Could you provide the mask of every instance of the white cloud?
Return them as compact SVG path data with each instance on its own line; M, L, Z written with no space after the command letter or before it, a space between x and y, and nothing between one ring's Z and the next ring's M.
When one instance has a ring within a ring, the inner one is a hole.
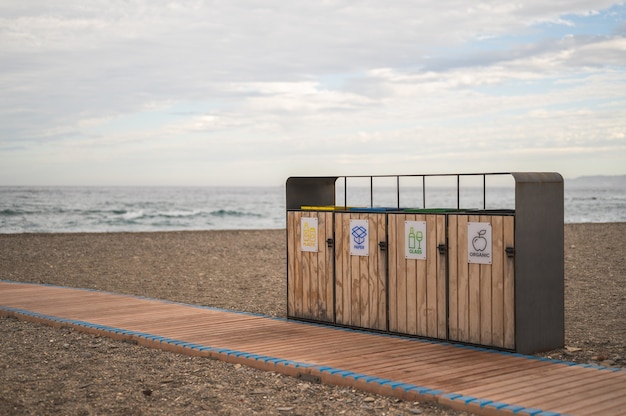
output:
M27 2L0 3L0 84L4 95L0 106L0 183L37 183L43 179L65 183L76 181L75 171L95 163L100 169L85 170L85 181L102 182L110 178L133 177L135 183L163 177L158 166L170 166L170 181L209 178L247 163L257 166L254 181L282 182L282 175L327 173L335 167L361 173L385 173L452 170L508 170L505 165L536 166L539 159L548 167L554 158L574 176L581 176L579 159L567 157L584 148L589 160L584 168L613 173L626 165L623 154L626 113L626 39L623 34L624 4L610 1L504 2L438 2L326 1L318 2L238 1L96 1L79 3L67 1L31 5ZM243 184L252 179L243 172L237 180ZM116 160L134 165L132 170Z

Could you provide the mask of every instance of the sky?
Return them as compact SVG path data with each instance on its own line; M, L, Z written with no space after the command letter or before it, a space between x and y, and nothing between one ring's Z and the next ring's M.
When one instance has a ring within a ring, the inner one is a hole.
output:
M281 185L291 176L393 175L522 171L559 172L565 177L626 174L626 2L603 0L523 0L516 2L451 0L357 1L201 0L187 1L133 0L47 1L0 0L0 185L84 185L227 186Z

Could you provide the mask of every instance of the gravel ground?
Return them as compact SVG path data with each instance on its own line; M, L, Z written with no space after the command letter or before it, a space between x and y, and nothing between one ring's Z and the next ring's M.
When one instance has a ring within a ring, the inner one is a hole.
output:
M0 414L205 414L228 415L250 414L273 415L410 415L414 414L445 415L467 414L427 403L406 402L360 392L349 388L321 385L218 361L163 352L64 329L59 330L10 318L0 318ZM285 317L286 287L285 230L265 231L218 231L150 233L54 234L0 234L0 279L87 288ZM547 352L540 355L582 363L595 363L615 367L626 367L626 261L623 254L626 240L626 223L608 224L569 224L565 226L565 278L566 348Z

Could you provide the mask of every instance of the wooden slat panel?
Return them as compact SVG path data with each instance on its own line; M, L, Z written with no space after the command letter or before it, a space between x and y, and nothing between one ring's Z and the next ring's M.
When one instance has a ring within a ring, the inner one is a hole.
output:
M324 282L325 296L324 302L325 308L325 320L329 322L334 322L334 308L333 304L335 296L334 295L334 272L335 268L334 259L334 247L329 248L327 246L325 255L326 261L325 278ZM324 214L326 218L325 223L326 223L325 236L323 244L326 244L326 239L333 239L334 235L334 214L330 212Z
M335 288L335 299L334 304L335 322L340 323L345 323L345 316L344 299L346 295L346 288L344 284L344 280L346 265L346 246L347 242L344 236L344 231L342 219L343 218L341 214L336 214L334 220L335 220L334 231L334 244L335 266L335 280L334 284Z
M295 301L294 316L303 317L303 298L304 294L303 289L303 282L305 277L303 275L303 261L301 253L301 232L300 223L302 216L301 211L297 217L297 221L294 226L295 233L294 234L296 251L294 252L295 258L295 268L296 272L294 284L294 291Z
M421 313L425 321L426 313L426 295L423 289L420 289L419 276L420 275L418 262L410 259L405 259L406 267L406 334L420 335L420 328L423 328L423 324L418 318ZM419 216L413 215L406 215L406 221L417 221ZM402 245L404 248L404 224L402 224ZM420 311L421 305L424 305L424 310ZM421 294L424 299L419 299ZM421 276L425 275L422 271Z
M399 267L399 262L398 253L403 252L404 248L399 246L398 231L398 222L400 219L401 215L391 215L388 220L388 288L389 298L388 310L389 330L394 332L398 330L398 290L397 271Z
M515 347L515 295L514 291L515 283L515 272L514 257L504 257L505 261L503 283L504 287L503 291L504 319L503 317L504 331L504 347L512 349ZM509 247L514 247L514 217L510 216L503 217L503 242L504 248Z
M307 313L307 317L311 319L317 319L316 301L319 296L318 287L319 289L319 276L318 267L319 251L317 252L302 252L303 256L308 264L308 275L306 275L305 284L305 290L308 290L304 297L305 301L305 312ZM318 218L318 248L319 250L320 229L318 216L316 212L310 212L307 216L311 218Z
M406 215L397 215L397 236L396 243L398 248L397 251L397 281L398 283L396 296L398 313L397 332L406 333L409 329L408 325L409 317L407 307L407 299L409 295L409 290L408 279L409 271L407 267L407 262L405 258L404 229L405 221L409 220L410 217Z
M480 264L480 284L479 288L480 294L480 344L485 345L493 345L492 342L492 264ZM480 216L479 222L491 224L491 216ZM492 248L492 258L493 256L493 246Z
M318 246L318 251L315 256L315 267L312 267L311 305L312 315L313 319L320 320L325 320L326 315L324 302L325 296L326 264L326 251L325 238L326 220L325 213L321 212L316 214L318 221L318 236L317 240Z
M448 218L448 249L447 247L448 257L449 277L448 286L448 329L450 339L455 340L459 339L459 301L458 264L458 215L450 215Z
M438 278L438 273L437 268L439 255L437 249L438 240L436 220L436 215L426 215L425 219L427 226L427 245L426 276L426 321L425 334L430 337L437 337L438 333L437 323L438 319L437 314L438 306L437 302L438 298L437 286Z
M360 269L362 256L356 256L350 255L350 269L348 273L348 278L351 288L351 297L349 300L351 307L351 319L348 325L361 326L361 309L362 311L361 300L362 296L361 291L361 282L362 278ZM347 222L348 226L347 230L349 234L351 231L349 224L350 218L356 219L360 219L360 217L357 213L356 215L348 216Z
M383 330L388 330L388 309L387 300L388 280L386 275L387 267L387 261L388 255L387 251L383 251L379 250L379 255L377 259L378 264L376 277L377 281L376 288L376 296L377 302L376 306L377 314L377 325L373 328ZM378 215L378 240L384 242L388 251L387 226L386 216L382 215Z
M294 211L288 213L288 300L289 316L304 318L327 322L332 321L332 301L334 288L332 284L333 272L333 265L332 250L325 245L328 231L332 232L332 213L310 211L312 212ZM302 218L318 218L318 252L306 252L301 250L301 222Z
M449 281L450 299L449 311L450 317L450 339L503 348L514 349L514 265L512 259L506 256L505 247L513 245L514 233L514 217L493 215L471 216L449 216L449 244L455 246L449 249L450 264L455 264L457 268L455 273L451 268ZM492 264L467 264L467 222L481 222L490 223L492 227Z
M394 214L389 216L389 266L390 282L389 286L390 312L389 329L394 332L407 333L407 299L408 295L407 282L407 261L405 257L404 232L404 225L406 220L410 220L411 217L404 214Z
M379 328L378 317L378 292L377 288L378 284L379 247L378 246L379 239L378 234L378 220L381 215L374 216L368 216L369 224L369 239L370 255L367 259L368 263L367 288L367 311L368 321L365 327L375 329Z
M481 264L471 263L468 266L468 273L469 315L469 334L468 341L474 343L478 344L481 342L480 313L481 304L480 291L481 287L480 282L480 274ZM468 222L479 222L480 218L479 216L468 216ZM467 250L467 239L464 241L460 241L461 244L466 246Z
M295 254L297 249L295 241L295 226L299 212L292 212L287 212L287 312L288 316L292 316L295 312L295 281L298 277L296 274L296 258Z
M438 255L437 245L446 243L445 215L407 214L389 214L390 225L389 238L396 246L395 250L390 250L390 262L389 266L390 274L390 302L394 302L393 306L395 315L390 321L390 331L446 339L447 335L446 255ZM425 221L427 225L426 241L422 241L422 245L426 248L427 260L405 259L405 221Z
M310 294L311 282L311 253L300 251L301 265L301 273L302 277L301 286L301 307L299 317L310 318L312 317L311 310ZM303 212L301 217L310 217L312 213L308 212ZM317 260L315 256L314 260L317 265ZM300 230L300 224L298 224L298 230ZM298 241L300 241L300 236L298 236Z
M447 339L447 286L446 282L447 276L447 256L437 253L437 322L437 332L435 336L440 339ZM446 216L440 214L437 218L436 230L437 234L437 245L441 244L446 245Z
M368 236L367 237L369 241L369 256L358 256L359 264L359 269L358 276L360 288L360 294L358 300L359 304L360 324L356 324L366 328L371 328L370 315L370 305L369 301L370 287L372 278L370 274L370 265L372 257L375 253L376 248L375 243L372 245L372 238L375 238L375 229L369 216L365 214L361 214L355 218L362 220L368 220L369 224Z
M349 215L344 213L336 214L336 230L337 238L341 240L336 250L336 255L339 260L337 262L336 274L337 296L342 295L336 299L337 305L336 319L337 323L348 325L352 322L352 305L351 301L352 295L352 284L350 276L351 264L351 257L349 253Z
M470 316L469 287L469 276L467 238L467 230L468 216L464 215L459 215L457 225L457 250L458 256L456 260L458 273L457 277L458 307L457 305L458 315L458 337L453 340L461 341L470 341L470 335L469 322Z
M386 241L386 224L385 215L381 214L355 213L337 213L336 219L336 233L341 236L342 243L337 246L343 253L337 255L336 278L337 296L341 295L341 306L337 297L336 316L337 323L365 328L387 330L387 285L385 260L386 252L379 249L379 241ZM369 226L368 241L369 247L369 256L356 256L350 255L350 219L368 220Z
M491 218L492 230L492 239L493 243L492 250L492 289L491 293L492 297L492 345L499 347L504 347L504 271L503 267L505 255L503 244L503 216L494 216Z
M318 212L316 215L318 219L318 231L317 244L318 252L314 255L315 264L311 268L312 273L311 274L311 308L312 318L316 320L323 320L325 314L323 300L325 296L323 287L324 285L326 265L325 264L326 260L325 255L326 251L326 247L324 242L325 238L325 217L323 212Z

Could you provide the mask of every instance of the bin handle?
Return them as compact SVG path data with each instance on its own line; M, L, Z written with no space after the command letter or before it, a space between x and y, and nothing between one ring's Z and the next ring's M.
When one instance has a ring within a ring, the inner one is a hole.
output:
M442 243L437 246L440 255L441 254L445 254L446 252L446 245Z
M328 248L332 248L334 242L332 238L328 238L326 241L327 246Z
M386 242L383 241L379 242L380 251L381 250L386 250L387 246Z

